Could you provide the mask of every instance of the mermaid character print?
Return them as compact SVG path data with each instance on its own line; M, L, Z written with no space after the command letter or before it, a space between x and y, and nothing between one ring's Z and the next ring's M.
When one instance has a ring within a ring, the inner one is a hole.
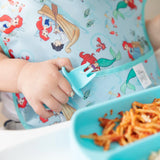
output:
M128 43L130 42L123 41L122 45L124 50L126 50L128 52L128 56L132 61L138 58L142 55L143 55L144 51L141 45L140 46L140 42L136 41L138 42L134 42Z
M122 19L125 19L124 15L119 11L122 9L124 9L128 7L132 10L136 10L137 9L137 5L136 7L134 0L125 0L118 2L116 9L113 11L113 15L117 20L119 15Z
M1 32L6 33L4 34L9 34L15 30L16 28L20 28L23 24L23 18L20 16L19 15L13 18L11 18L11 17L7 15L4 15L0 17L0 22L3 22L3 27L1 28Z
M58 38L52 41L52 39L51 40L51 45L52 49L58 52L64 49L66 53L70 53L72 45L74 45L77 41L79 37L80 31L78 27L66 20L63 16L58 13L58 6L52 3L52 9L50 9L47 5L43 5L43 7L37 12L41 15L42 15L40 18L39 16L39 20L36 24L37 27L39 31L39 35L42 40L47 41L51 38L49 38L49 34L54 34L54 37L58 37ZM42 19L44 19L41 17L44 16L46 17L44 21L44 23Z

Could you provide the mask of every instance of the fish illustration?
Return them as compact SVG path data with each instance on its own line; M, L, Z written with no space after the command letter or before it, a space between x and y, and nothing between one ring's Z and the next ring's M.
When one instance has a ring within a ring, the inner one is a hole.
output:
M89 97L90 93L90 90L86 90L88 91L85 91L83 99L85 100Z
M110 91L107 93L118 98L122 96L121 95L119 92L117 94L112 92L113 91Z
M88 21L86 25L88 28L92 26L94 24L95 20L91 20L89 21Z
M115 19L113 17L109 17L106 13L105 16L108 20L109 18L114 29L117 28L119 27L115 24ZM115 31L111 29L110 28L107 22L106 27L111 35L115 35L118 36L118 33Z
M117 28L117 24L116 26L115 21L113 17L111 18L111 22L114 28Z
M136 89L134 85L130 83L130 80L136 77L136 74L134 70L132 69L131 69L127 77L126 82L122 84L122 87L121 85L120 89L123 94L126 94L126 89L128 88L134 91L136 90Z
M84 15L85 18L89 16L90 12L90 9L89 8L85 10Z
M112 32L108 32L112 35L114 35L118 36L118 33L114 31L110 31Z

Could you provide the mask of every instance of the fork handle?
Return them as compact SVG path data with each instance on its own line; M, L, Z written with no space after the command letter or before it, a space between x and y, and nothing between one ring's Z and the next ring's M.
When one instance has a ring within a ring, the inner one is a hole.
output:
M79 97L83 98L84 96L82 91L78 89L74 86L69 74L70 73L66 71L65 67L62 67L62 72L65 78L67 79L71 86L73 90Z

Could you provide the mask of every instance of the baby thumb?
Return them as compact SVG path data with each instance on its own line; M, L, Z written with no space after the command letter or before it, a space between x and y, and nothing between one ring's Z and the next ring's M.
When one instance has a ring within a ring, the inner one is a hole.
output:
M67 58L56 58L58 59L54 59L53 62L60 70L62 67L65 67L68 72L70 72L73 68L73 67L70 60Z

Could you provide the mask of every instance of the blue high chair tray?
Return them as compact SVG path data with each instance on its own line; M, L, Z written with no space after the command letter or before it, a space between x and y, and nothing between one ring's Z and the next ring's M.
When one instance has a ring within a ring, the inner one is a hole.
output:
M103 147L102 147L95 145L93 140L81 138L80 135L88 135L93 133L97 133L99 135L103 134L102 133L102 128L99 124L98 119L100 117L104 117L104 114L107 113L107 117L105 118L112 119L113 119L120 116L118 113L121 111L129 111L133 102L137 101L141 103L152 103L155 98L160 98L160 86L153 88L138 92L138 93L125 96L115 100L113 100L80 110L75 113L72 119L71 138L72 143L71 143L73 148L77 148L75 149L76 155L78 155L83 154L86 159L97 160L148 160L149 156L153 151L157 152L160 148L160 133L155 134L129 144L125 145L126 146L121 146L117 143L112 143L110 148L108 151L104 151ZM111 116L110 111L113 110L113 114Z

